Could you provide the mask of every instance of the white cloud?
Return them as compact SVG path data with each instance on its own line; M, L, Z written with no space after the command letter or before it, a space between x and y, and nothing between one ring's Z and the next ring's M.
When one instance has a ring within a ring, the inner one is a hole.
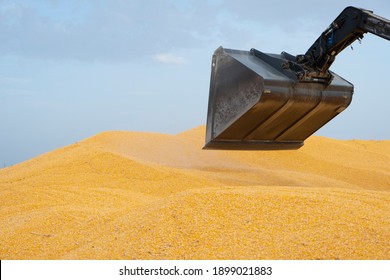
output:
M28 78L12 77L0 77L0 84L24 84L30 82L31 82L32 79Z
M166 53L155 54L154 59L157 60L159 62L169 64L184 64L188 62L189 61L185 58L177 55Z

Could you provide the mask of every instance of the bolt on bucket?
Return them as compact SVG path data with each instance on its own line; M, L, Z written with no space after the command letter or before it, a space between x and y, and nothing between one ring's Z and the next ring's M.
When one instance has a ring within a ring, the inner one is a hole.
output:
M305 143L303 141L349 106L352 99L353 85L333 72L331 81L326 82L313 80L309 81L299 81L294 72L285 69L281 66L285 61L282 54L265 54L256 50L246 51L227 49L220 47L215 52L212 59L212 66L206 129L206 143L203 149L252 150L267 150L298 149Z

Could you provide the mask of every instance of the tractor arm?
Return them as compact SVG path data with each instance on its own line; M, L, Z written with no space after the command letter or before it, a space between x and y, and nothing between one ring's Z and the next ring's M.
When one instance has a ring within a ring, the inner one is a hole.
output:
M388 40L390 40L390 21L376 15L371 11L366 10L353 7L347 7L342 12L321 35L307 51L304 55L299 55L295 57L295 62L304 68L307 76L308 74L310 77L325 78L330 75L328 70L338 54L356 40L361 40L364 34L368 32L376 35Z

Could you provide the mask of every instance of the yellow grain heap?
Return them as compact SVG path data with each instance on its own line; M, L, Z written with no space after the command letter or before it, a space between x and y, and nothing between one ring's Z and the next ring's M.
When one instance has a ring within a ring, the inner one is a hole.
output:
M319 137L311 137L299 151L218 151L202 150L204 139L204 126L177 135L167 135L154 133L106 132L0 171L0 259L390 259L390 141L340 141Z

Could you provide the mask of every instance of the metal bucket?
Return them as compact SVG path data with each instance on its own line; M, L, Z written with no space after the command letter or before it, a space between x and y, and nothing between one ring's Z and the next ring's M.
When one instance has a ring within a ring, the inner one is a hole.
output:
M333 78L329 83L311 81L307 82L300 82L295 78L295 74L282 69L283 55L268 54L254 55L253 51L244 51L220 48L213 54L206 131L206 144L203 149L259 150L292 149L298 149L303 145L304 140L348 107L352 99L353 91L353 85L332 72Z

